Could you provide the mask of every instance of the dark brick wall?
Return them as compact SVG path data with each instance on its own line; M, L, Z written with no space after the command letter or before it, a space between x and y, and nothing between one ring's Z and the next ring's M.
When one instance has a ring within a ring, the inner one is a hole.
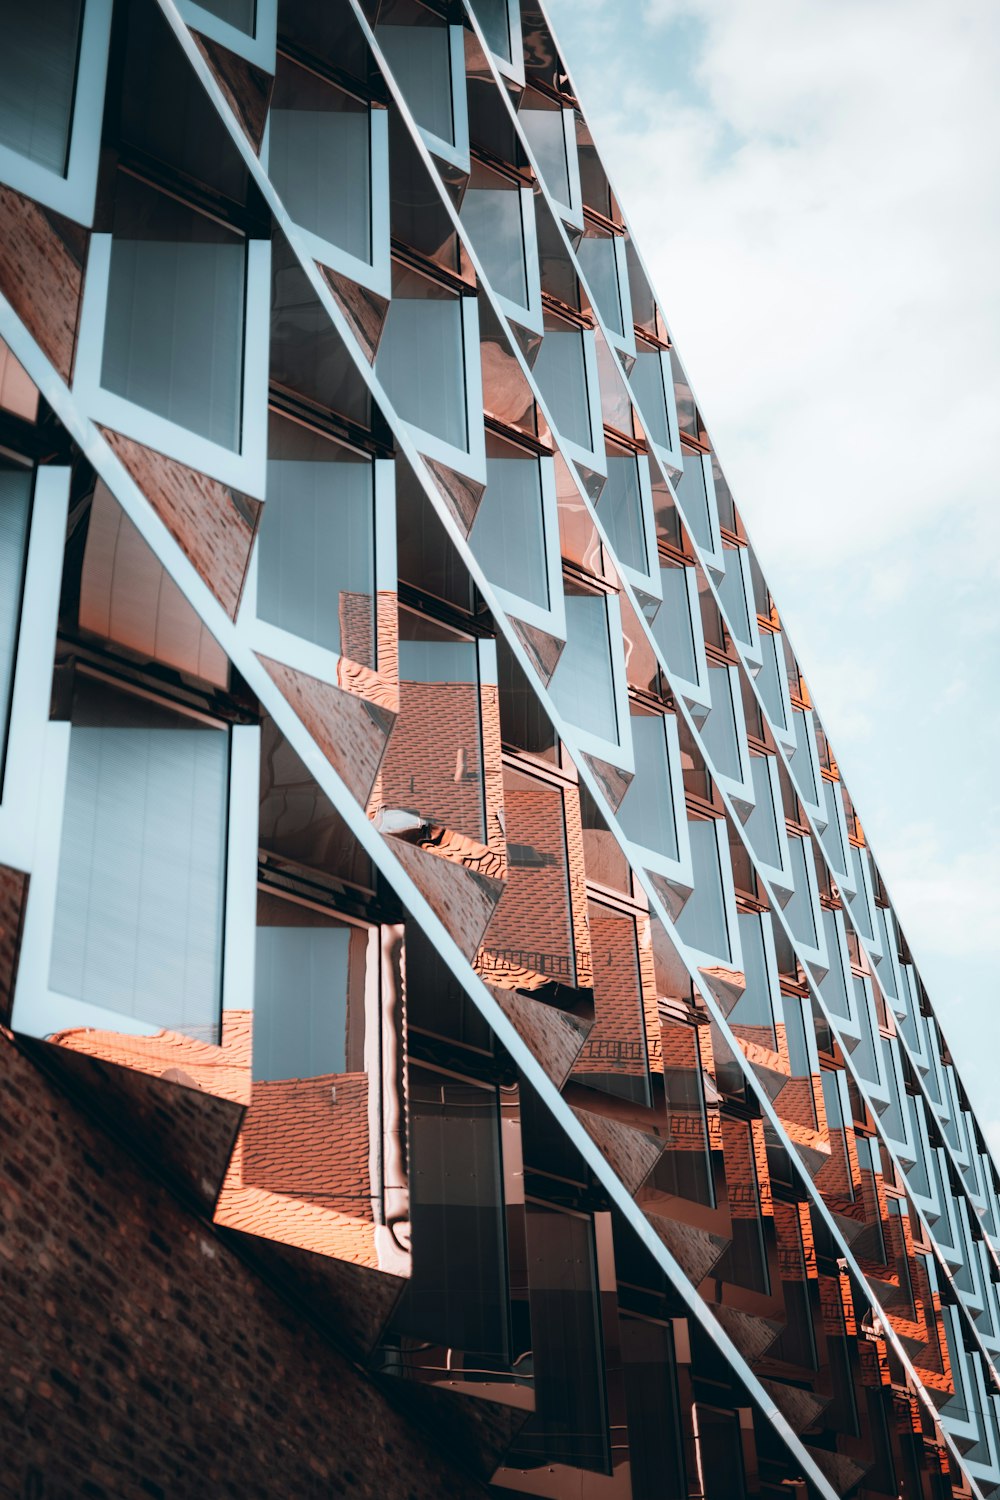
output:
M221 1235L187 1209L4 1037L0 1035L0 1494L29 1500L131 1500L287 1497L379 1496L379 1500L452 1500L486 1493L443 1454L292 1307L244 1263Z

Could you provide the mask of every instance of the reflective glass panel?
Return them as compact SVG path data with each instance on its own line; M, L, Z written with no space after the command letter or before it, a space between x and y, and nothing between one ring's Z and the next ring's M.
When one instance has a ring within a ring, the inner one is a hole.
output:
M815 946L817 941L816 927L807 861L813 858L811 841L801 837L793 837L788 840L794 888L793 893L784 910L795 938L811 947Z
M694 877L693 892L676 919L676 927L683 941L698 951L728 960L730 950L728 928L715 824L715 820L688 820Z
M547 187L554 198L563 205L569 205L570 191L566 149L566 136L562 109L523 109L519 115L519 120Z
M575 954L571 915L564 795L562 788L506 767L504 771L504 808L509 867L506 888L487 929L478 963L487 982L515 988L521 981L521 971L527 969L568 986L575 983Z
M660 352L639 352L629 378L642 412L642 416L649 439L663 448L673 449L674 439L670 429L663 379L662 358Z
M469 188L462 201L461 220L471 237L473 246L495 291L522 307L526 307L528 295L525 260L524 235L520 191L513 185L509 188Z
M302 1079L363 1069L364 996L369 931L328 918L294 902L266 898L261 901L256 938L253 1031L253 1080ZM352 1024L358 1036L349 1036Z
M371 191L370 120L368 108L310 72L279 54L270 114L269 173L291 217L304 228L362 260L371 259Z
M380 25L376 29L376 38L401 89L417 124L443 141L454 144L454 136L450 28L443 25L409 26Z
M2 784L3 759L12 691L21 604L23 572L28 533L33 476L31 471L19 469L0 469L0 788Z
M602 319L611 330L621 335L624 331L621 293L619 285L617 261L614 237L599 235L585 235L578 246L577 255L587 283L596 302L598 311Z
M361 664L375 667L374 568L374 505L372 464L316 433L293 422L271 416L266 499L259 528L257 613L260 618Z
M663 653L669 668L691 684L698 681L698 669L688 581L688 569L678 566L667 566L660 569L663 602L653 622L652 628L654 636Z
M487 42L493 52L508 61L512 60L509 11L508 0L474 0L473 9L482 29Z
M664 1059L663 1078L667 1109L667 1130L665 1148L646 1183L655 1212L655 1193L663 1193L712 1206L715 1200L707 1125L702 1067L697 1028L680 1022L661 1025Z
M598 504L599 513L617 557L622 564L644 574L648 573L645 526L639 464L646 461L631 455L626 457L607 457L608 477Z
M744 825L754 850L759 859L773 867L781 866L781 855L770 771L770 757L752 756L750 762L755 800L755 807Z
M588 902L588 919L594 967L595 1020L571 1073L578 1083L647 1107L651 1104L645 1023L639 967L635 921L632 915Z
M709 669L712 708L702 727L702 740L717 771L735 781L742 781L742 773L736 716L729 667L712 665Z
M75 85L82 5L81 0L35 0L31 3L17 3L3 7L3 44L0 48L0 143L64 177L66 172Z
M240 448L246 264L246 242L241 236L122 172L118 178L110 266L101 383L108 390L233 451Z
M781 668L779 662L780 643L778 637L770 632L761 632L761 649L763 664L757 678L757 682L765 709L772 723L780 727L785 726L785 715L780 676Z
M751 635L748 607L741 563L741 548L726 548L723 554L726 568L718 584L719 595L731 630L735 638L745 645L749 644Z
M628 1413L629 1473L632 1500L688 1500L672 1327L668 1325L628 1316L621 1319L620 1331Z
M467 448L466 393L461 299L425 284L427 296L394 295L389 307L377 355L376 370L400 416L419 429L463 450Z
M195 0L201 7L241 31L252 36L254 32L256 0Z
M614 743L618 742L618 728L606 598L602 595L567 595L565 600L567 640L550 683L550 690L559 712L580 729Z
M470 533L470 541L490 580L498 586L543 608L549 608L548 575L539 460L533 458L487 458L487 484Z
M674 486L683 510L691 533L700 548L711 551L713 546L710 506L703 455L685 452L683 456L683 473Z
M83 1001L210 1041L216 1040L220 1002L229 754L228 733L82 678L78 683L71 730L58 876L50 977L51 988Z
M673 859L679 857L665 722L661 716L632 715L631 728L635 765L635 774L619 807L618 817L625 834L637 844Z
M533 371L543 398L561 435L589 450L594 442L591 428L583 330L552 329L545 333L537 354Z
M770 983L761 916L746 912L737 917L746 984L744 994L730 1012L729 1022L736 1035L772 1050L776 1050L776 1040Z

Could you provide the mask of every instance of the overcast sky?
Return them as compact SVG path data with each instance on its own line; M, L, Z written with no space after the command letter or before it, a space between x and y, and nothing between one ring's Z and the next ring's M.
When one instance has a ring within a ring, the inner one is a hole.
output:
M636 237L817 706L974 1105L1000 1156L1000 560L1000 420L1000 5L987 0L547 0L550 16L600 150Z

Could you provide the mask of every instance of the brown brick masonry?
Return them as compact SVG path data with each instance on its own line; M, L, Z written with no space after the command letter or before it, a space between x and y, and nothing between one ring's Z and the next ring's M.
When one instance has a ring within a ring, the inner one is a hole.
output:
M34 1500L250 1500L350 1496L397 1500L464 1500L487 1492L433 1445L435 1435L419 1431L316 1330L256 1275L212 1226L187 1211L4 1037L0 1037L0 1253L4 1294L0 1314L0 1494Z

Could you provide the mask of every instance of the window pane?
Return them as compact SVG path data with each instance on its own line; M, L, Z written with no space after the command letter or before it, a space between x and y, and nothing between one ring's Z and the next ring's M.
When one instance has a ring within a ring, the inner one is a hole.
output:
M649 1108L651 1101L645 1023L639 970L635 919L630 915L588 902L588 923L593 951L595 1019L571 1074L579 1083Z
M540 468L537 459L487 458L487 484L470 533L472 545L490 580L498 586L544 608L550 606Z
M707 550L713 548L708 497L704 464L702 455L685 452L683 456L683 473L674 486L683 509L692 535L699 546Z
M731 1243L714 1273L720 1279L765 1294L770 1290L761 1220L760 1201L752 1129L748 1121L724 1118L722 1124L731 1225Z
M638 458L630 457L608 457L608 477L600 497L598 509L617 557L622 564L646 575L649 569L646 551L646 541Z
M812 844L802 837L793 837L788 840L794 887L794 891L785 908L785 912L793 934L796 939L812 947L817 943L816 927L807 869L807 859L812 859Z
M363 260L371 260L370 145L370 118L368 108L279 54L270 118L270 175L291 217L304 228Z
M564 117L561 109L524 109L518 117L549 192L559 202L568 206L570 195Z
M513 187L509 189L468 189L462 203L461 218L472 239L473 246L495 291L522 307L527 305L527 285L520 191Z
M763 631L761 635L762 668L757 678L757 682L765 709L772 723L780 727L785 727L785 714L781 688L779 658L780 645L778 637L770 632Z
M262 904L263 923L257 927L253 1029L253 1080L301 1079L363 1069L363 1037L348 1038L348 1016L357 1030L363 1031L364 1005L349 1005L349 1000L365 989L368 931L327 919L295 903L272 899Z
M736 1035L772 1050L777 1046L761 917L748 913L737 916L746 982L745 992L729 1014L729 1023Z
M688 820L694 879L692 894L676 919L676 927L683 941L698 951L728 960L730 947L715 825L715 820Z
M632 1500L688 1500L688 1487L685 1475L673 1335L671 1327L632 1317L622 1317L620 1331L628 1414L629 1470Z
M450 39L448 26L403 26L383 25L376 28L376 38L401 89L417 124L443 141L454 144Z
M750 643L750 625L747 600L741 563L741 549L727 549L723 553L726 569L718 583L719 595L730 627L735 638L745 645Z
M635 775L626 792L619 809L619 820L627 836L637 844L674 859L678 857L673 798L664 719L659 716L633 715L630 721L635 762Z
M688 570L682 567L661 567L660 572L663 600L652 626L654 637L664 654L668 667L689 683L697 682L698 676L688 582Z
M742 781L742 775L730 668L723 666L709 668L709 677L712 708L702 727L702 740L716 770L735 781Z
M583 331L554 329L545 333L534 363L533 371L540 390L558 430L562 436L589 450L593 445L584 349Z
M623 319L614 238L609 236L587 235L580 242L577 253L586 281L597 304L597 309L605 323L614 332L623 334Z
M242 237L125 174L118 175L101 382L106 389L235 452L240 446L246 247Z
M580 729L617 744L619 735L616 709L606 601L602 595L567 595L565 600L567 640L550 683L550 690L559 712Z
M254 35L255 19L255 0L195 0L204 9L248 35Z
M753 756L750 761L755 800L755 806L745 824L748 836L758 858L775 868L781 864L777 824L771 783L769 757Z
M0 53L0 143L63 176L66 172L76 74L82 0L35 0L4 7L3 44Z
M50 980L53 989L99 1006L211 1041L216 1040L220 1001L228 776L228 735L143 701L85 681L78 689L71 732L58 878Z
M512 61L508 0L474 0L473 9L489 46L494 53L508 61Z
M671 449L673 445L673 436L670 431L664 386L661 355L657 352L640 352L629 377L641 409L648 436L653 442L664 448Z
M678 1023L662 1026L664 1064L663 1077L667 1108L667 1132L664 1149L647 1181L651 1205L656 1212L655 1193L666 1194L713 1206L715 1199L706 1115L700 1048L696 1028Z
M258 617L361 664L375 667L374 572L374 506L372 465L326 439L294 423L272 417L270 429L267 493L258 539Z
M400 416L421 430L463 450L467 448L466 395L461 298L449 296L443 299L394 296L390 304L377 354L377 373Z
M21 604L23 571L28 532L33 475L27 470L0 469L0 785L2 785L2 768L12 690Z

